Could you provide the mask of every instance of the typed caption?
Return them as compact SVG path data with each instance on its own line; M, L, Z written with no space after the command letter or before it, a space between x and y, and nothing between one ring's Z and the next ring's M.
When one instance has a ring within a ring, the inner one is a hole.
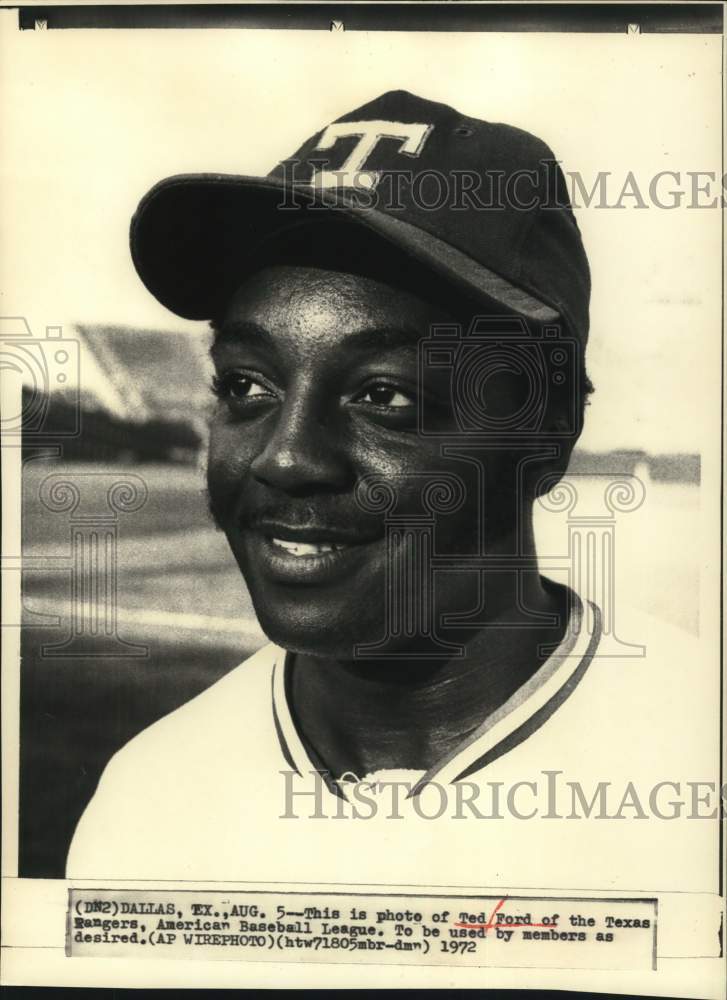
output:
M215 960L323 962L457 966L652 969L656 967L657 902L653 899L601 899L510 896L420 895L254 891L71 889L69 895L66 954L70 957L119 957Z

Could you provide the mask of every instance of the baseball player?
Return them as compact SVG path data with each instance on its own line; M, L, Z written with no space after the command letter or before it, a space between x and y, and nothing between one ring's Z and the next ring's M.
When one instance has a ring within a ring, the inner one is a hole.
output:
M711 742L685 748L653 724L678 705L686 717L695 689L681 682L691 647L676 631L640 621L625 626L647 654L638 659L599 653L612 626L595 600L538 572L532 520L533 503L562 477L579 434L590 386L585 368L590 281L586 255L557 161L544 142L516 128L478 120L406 92L389 92L326 126L266 177L210 175L168 177L145 195L131 223L131 253L144 284L159 301L181 317L212 322L216 406L210 432L208 484L211 512L229 543L270 643L188 704L141 733L112 759L76 832L68 860L69 876L486 885L587 886L594 859L611 851L610 888L649 884L648 855L706 857L712 826L678 823L640 824L619 793L605 808L629 823L567 822L576 782L590 799L593 788L703 773Z

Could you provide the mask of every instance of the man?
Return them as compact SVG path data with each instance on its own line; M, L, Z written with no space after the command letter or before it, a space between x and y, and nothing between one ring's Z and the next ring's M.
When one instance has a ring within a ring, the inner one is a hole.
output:
M627 784L658 746L638 722L681 688L674 678L647 671L642 660L599 659L603 613L596 603L537 571L532 504L564 475L590 389L584 366L590 281L586 257L557 162L545 144L518 129L483 122L405 92L386 93L327 127L264 179L210 175L169 178L145 196L132 223L132 255L142 279L157 299L181 316L213 322L216 408L210 435L208 482L211 512L228 539L270 644L195 699L138 736L112 760L76 833L67 864L70 876L421 883L433 864L446 864L448 884L584 885L602 839L553 824L522 824L532 812L533 779L585 764L587 775ZM639 868L619 856L611 884L633 885ZM658 743L661 778L686 759ZM509 788L506 818L483 789ZM548 799L546 820L565 815ZM370 846L386 843L385 862ZM371 794L391 791L387 805Z

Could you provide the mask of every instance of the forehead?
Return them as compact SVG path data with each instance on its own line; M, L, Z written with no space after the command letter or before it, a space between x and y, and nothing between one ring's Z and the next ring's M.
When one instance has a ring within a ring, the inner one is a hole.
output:
M254 339L254 331L263 332L281 349L304 345L305 349L334 350L345 347L365 333L375 334L368 338L371 348L409 345L416 336L425 337L432 322L449 318L442 308L392 282L369 276L326 268L282 264L266 266L247 279L231 298L218 325L218 342L230 343Z

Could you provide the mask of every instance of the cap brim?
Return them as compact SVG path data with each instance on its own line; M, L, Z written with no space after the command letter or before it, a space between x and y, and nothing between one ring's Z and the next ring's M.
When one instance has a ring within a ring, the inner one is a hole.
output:
M301 221L301 213L305 211L307 220L322 218L332 212L372 231L455 285L474 293L494 307L504 308L538 322L554 322L560 317L557 310L437 237L392 215L356 203L354 192L296 186L294 190L273 178L209 174L171 176L158 184L142 200L132 220L130 236L132 258L142 280L151 293L168 309L186 319L202 320L214 318L227 298L244 279L246 268L250 269L250 250L273 233Z

